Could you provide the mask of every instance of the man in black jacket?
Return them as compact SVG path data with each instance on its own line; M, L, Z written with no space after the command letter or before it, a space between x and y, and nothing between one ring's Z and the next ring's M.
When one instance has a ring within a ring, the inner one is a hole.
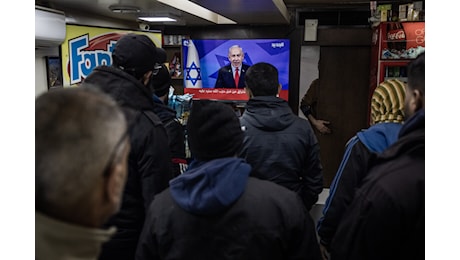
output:
M295 115L290 108L287 102L277 96L281 88L278 79L278 71L273 65L266 63L258 63L251 66L246 73L246 91L250 97L240 121L245 133L243 148L240 154L254 169L253 176L263 179L272 181L296 192L304 202L305 207L309 210L317 202L319 193L323 190L323 178L318 141L309 122Z
M151 39L144 35L138 34L126 34L117 41L112 54L113 62L112 66L99 66L84 80L83 85L96 86L113 97L122 108L129 122L135 125L130 133L131 151L129 155L128 174L127 182L124 191L120 212L110 219L106 226L117 226L117 233L104 245L99 259L122 260L133 259L138 240L145 218L146 209L156 194L167 188L172 177L169 166L170 160L170 154L167 134L161 120L153 113L154 105L148 85L156 63L162 63L159 59L159 52Z
M185 134L184 127L178 119L176 115L176 111L168 106L168 96L171 86L171 77L167 68L163 63L157 67L152 76L150 87L153 93L154 111L162 121L168 135L170 151L172 156L171 161L172 173L174 177L178 176L184 172L187 166L185 142Z
M401 81L397 79L389 79L379 84L374 91L371 100L371 127L361 130L346 143L344 155L330 188L330 191L323 210L323 216L318 220L317 229L320 240L320 247L323 255L326 255L338 225L350 202L351 202L356 190L360 187L363 180L368 172L368 167L369 159L376 153L380 153L397 141L399 132L404 122L405 84Z
M400 131L398 140L386 150L375 158L369 172L362 185L357 191L353 200L342 220L332 241L331 248L331 259L337 260L346 259L358 260L363 259L371 259L375 260L384 259L424 259L425 245L425 54L423 53L408 65L408 83L406 87L405 110L406 120Z
M193 102L187 125L189 146L194 159L185 172L171 181L169 188L157 196L149 208L148 215L139 243L135 260L203 259L236 260L246 260L261 259L268 260L321 259L313 221L297 195L293 192L271 182L250 177L251 166L236 156L241 147L244 136L236 114L228 105L214 101L204 100Z

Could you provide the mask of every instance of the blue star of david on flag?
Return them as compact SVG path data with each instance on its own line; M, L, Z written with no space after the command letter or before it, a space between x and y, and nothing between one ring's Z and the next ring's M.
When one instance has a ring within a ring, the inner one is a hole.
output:
M201 76L201 70L200 68L196 66L195 62L192 62L191 66L190 67L186 67L186 80L190 80L194 86L196 86L195 85L197 81L202 79ZM194 77L191 76L191 72L193 72L196 71L196 76Z

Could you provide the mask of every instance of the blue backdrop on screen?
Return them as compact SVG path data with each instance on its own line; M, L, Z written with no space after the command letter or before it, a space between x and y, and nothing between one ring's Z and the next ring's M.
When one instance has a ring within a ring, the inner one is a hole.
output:
M234 45L240 45L243 49L245 55L243 63L250 65L260 62L266 62L275 66L279 72L279 80L283 90L288 90L289 86L289 71L290 43L288 39L233 39L221 40L223 39L189 40L185 39L183 44L184 86L188 88L214 88L217 77L218 71L221 67L229 64L228 55L228 49Z

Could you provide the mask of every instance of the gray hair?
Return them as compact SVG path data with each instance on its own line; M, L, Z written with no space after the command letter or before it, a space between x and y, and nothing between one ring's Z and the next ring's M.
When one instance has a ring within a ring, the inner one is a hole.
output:
M240 49L242 54L244 55L243 48L239 45L231 45L233 46L229 47L228 52L230 55L231 49L235 48L239 48Z
M36 210L45 213L51 210L55 212L65 211L81 202L86 201L93 192L98 179L103 173L115 149L120 139L127 132L127 123L123 112L113 99L95 88L77 87L72 87L45 93L37 97L35 104L35 188ZM118 149L117 158L119 158L122 149Z

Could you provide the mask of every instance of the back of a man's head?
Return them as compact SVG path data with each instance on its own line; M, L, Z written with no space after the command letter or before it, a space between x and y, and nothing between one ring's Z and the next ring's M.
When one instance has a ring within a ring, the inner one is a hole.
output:
M187 122L187 129L189 146L193 157L198 160L202 161L206 161L219 158L236 156L242 146L244 135L238 118L230 106L216 101L204 100L197 100L192 103L190 115Z
M425 53L422 53L415 59L409 63L408 68L408 82L406 91L405 110L406 118L408 118L418 111L424 109L425 105Z
M253 96L277 96L278 92L279 85L278 72L277 68L270 64L265 62L261 62L250 66L245 75L245 82L246 86L251 92Z
M408 87L411 89L416 89L420 90L424 95L425 91L425 54L423 51L423 53L419 55L416 59L409 63L408 68Z
M61 89L43 94L36 99L35 106L35 206L37 211L57 219L63 219L67 216L84 215L90 206L94 207L93 200L96 189L105 178L105 170L114 158L121 158L119 142L126 133L126 119L121 110L110 97L93 88L76 87ZM88 219L93 216L86 215Z
M117 42L112 53L113 66L117 67L139 79L149 70L153 70L156 63L162 63L162 54L151 39L148 36L140 34L130 33L129 34L123 35Z

